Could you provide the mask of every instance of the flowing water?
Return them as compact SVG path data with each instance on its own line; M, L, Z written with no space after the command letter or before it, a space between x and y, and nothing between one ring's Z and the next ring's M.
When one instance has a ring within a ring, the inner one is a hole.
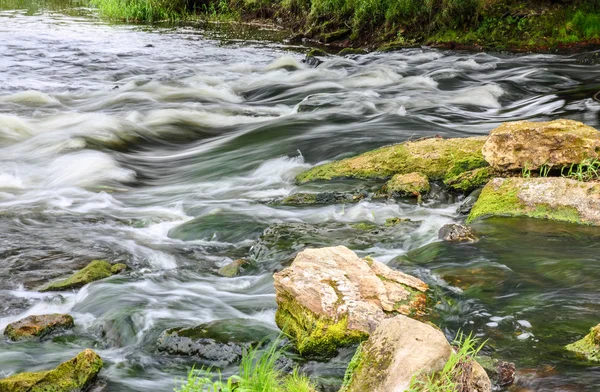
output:
M588 63L591 54L574 56L489 54L416 49L347 57L332 56L315 69L301 62L306 48L284 44L273 32L244 32L193 26L145 27L102 23L87 8L59 12L16 4L0 6L0 329L23 316L56 312L73 314L77 325L73 333L40 342L14 343L0 341L0 376L50 368L90 346L106 360L101 379L107 391L170 391L195 361L158 354L155 339L167 328L230 318L254 318L274 328L275 298L271 275L303 247L348 244L353 249L420 277L443 293L431 316L451 339L461 328L488 340L484 353L516 363L520 379L514 391L597 391L600 387L600 369L564 351L561 346L577 339L600 320L600 232L596 229L540 221L498 219L479 222L474 226L482 240L474 244L448 244L437 241L437 231L442 225L464 219L456 212L462 198L438 194L421 205L412 200L384 201L365 200L353 205L282 207L269 202L299 190L356 188L353 182L296 187L293 176L319 162L353 155L379 146L427 136L459 137L485 134L504 121L522 119L546 120L567 117L598 127L600 105L591 98L600 87L600 67ZM36 292L45 282L85 266L93 258L127 263L131 271L61 295ZM365 222L380 224L393 217L406 217L418 222L408 229L386 232L379 237L355 241L356 232L327 230L303 236L299 224L345 226ZM301 366L330 391L338 386L351 352L347 350L329 363L309 362ZM281 223L296 224L284 237L300 237L282 244L255 245L264 228ZM240 257L253 257L257 267L241 277L223 278L215 273L218 268Z

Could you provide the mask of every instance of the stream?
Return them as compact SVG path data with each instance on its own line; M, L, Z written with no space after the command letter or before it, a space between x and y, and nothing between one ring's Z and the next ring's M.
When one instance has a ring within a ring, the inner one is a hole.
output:
M156 350L156 340L165 329L224 319L252 318L276 330L274 318L276 307L272 273L285 267L296 252L308 246L347 245L361 256L369 256L421 278L441 293L430 317L451 340L460 330L487 340L483 353L517 364L518 382L509 391L599 391L600 369L562 349L600 321L600 230L594 228L525 219L489 219L473 224L481 241L471 244L449 244L436 239L441 225L465 220L457 211L464 198L437 190L420 205L414 200L367 200L345 205L278 206L272 202L298 191L348 190L375 185L343 181L295 186L294 176L320 162L347 157L385 145L431 136L456 137L484 135L504 121L571 118L599 128L600 104L591 97L600 89L600 67L586 61L597 54L574 55L475 53L416 48L387 53L328 57L315 69L302 62L309 48L285 43L283 32L208 25L144 26L105 23L88 8L42 8L8 0L0 5L0 327L32 314L70 313L77 323L74 332L38 342L0 342L0 378L19 372L49 369L90 347L104 359L100 391L171 391L195 363L193 359L163 355ZM86 266L93 258L126 263L131 271L89 285L76 292L39 293L39 286ZM300 366L327 391L337 391L352 352L349 348L328 363L307 361ZM309 227L353 227L358 223L384 224L387 218L409 218L416 223L405 229L363 239L345 238L335 229L310 232ZM215 273L232 260L250 256L256 268L233 279ZM289 230L276 241L259 241L263 230Z

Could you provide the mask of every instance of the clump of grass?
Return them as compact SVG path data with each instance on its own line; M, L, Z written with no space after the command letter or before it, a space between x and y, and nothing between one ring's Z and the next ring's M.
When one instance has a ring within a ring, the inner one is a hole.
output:
M574 179L580 181L591 181L600 178L600 161L597 159L584 159L581 163L577 164L572 164L565 173L567 167L563 167L561 171L561 176L568 178Z
M466 377L477 355L486 342L479 344L479 340L471 335L473 334L465 335L460 331L453 343L458 349L453 352L442 370L428 375L413 377L408 392L462 392L466 387L464 378Z
M112 20L120 20L128 22L149 22L170 21L179 20L185 18L187 14L186 4L186 0L91 0L91 4L98 8L100 15L105 18Z
M270 345L268 349L262 352L257 349L249 349L243 355L239 369L239 373L224 380L221 374L212 375L210 368L202 368L198 370L192 368L187 379L180 387L175 389L176 392L315 392L313 385L306 375L301 375L296 368L291 374L287 374L277 368L277 360L282 356L282 351L278 347L277 341Z

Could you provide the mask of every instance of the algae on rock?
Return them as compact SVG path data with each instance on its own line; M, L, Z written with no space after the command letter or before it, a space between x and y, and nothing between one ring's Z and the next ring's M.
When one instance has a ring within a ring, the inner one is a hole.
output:
M429 192L430 188L429 178L423 174L415 172L414 173L402 174L395 174L385 185L383 191L393 197L397 197L414 196L419 197Z
M360 259L354 252L343 246L317 249L308 249L298 254L291 266L274 275L277 305L276 320L279 327L293 339L300 354L313 357L327 357L336 353L338 347L354 344L366 339L383 319L398 314L420 314L425 310L427 285L417 278L389 268L383 264L371 259Z
M22 373L0 380L0 391L5 392L78 392L86 390L94 380L101 369L103 365L102 359L92 350L87 349L70 360L61 364L53 370L31 373Z
M367 152L358 156L317 166L298 175L296 179L299 184L317 180L329 180L339 178L378 179L387 179L396 174L407 174L415 172L423 174L431 180L442 180L454 177L466 171L488 166L488 163L484 160L481 150L487 137L475 137L446 139L436 137L415 141L410 141Z
M49 314L47 315L33 315L7 325L4 334L10 339L14 341L36 338L41 338L57 330L64 330L74 328L74 322L73 317L67 314Z
M81 270L76 272L70 277L66 279L50 283L41 289L42 292L51 291L64 291L79 288L91 282L107 278L120 272L127 268L125 264L118 264L112 265L106 261L102 260L94 260Z
M532 178L515 178L495 178L486 185L470 213L467 222L471 222L480 217L497 216L522 216L598 226L600 222L600 183L587 183L560 177Z
M585 356L588 360L596 362L600 362L600 324L599 324L592 328L591 328L589 333L583 338L565 347L568 350L579 354Z

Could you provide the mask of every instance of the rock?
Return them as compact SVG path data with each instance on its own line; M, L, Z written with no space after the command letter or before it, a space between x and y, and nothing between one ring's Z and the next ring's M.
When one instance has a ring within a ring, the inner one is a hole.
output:
M458 224L446 224L439 230L438 234L438 238L445 241L454 242L474 242L478 240L474 233L472 229L469 227Z
M454 177L466 171L488 166L482 155L481 150L486 139L485 137L478 137L446 139L435 137L385 147L354 157L317 166L298 175L296 179L298 183L304 183L316 180L329 180L339 178L378 179L387 179L396 174L407 174L415 172L421 173L433 181Z
M463 172L456 176L444 180L444 184L454 191L458 191L463 193L467 193L483 186L493 178L494 172L492 168L488 167L483 167Z
M228 211L218 211L213 213L195 218L173 228L168 233L169 238L185 241L207 240L231 243L237 243L249 239L257 239L267 225L257 223L256 218L246 214L233 213Z
M340 56L355 55L364 55L369 53L366 50L357 48L345 48L338 52L339 57Z
M278 336L278 332L262 323L251 319L225 319L202 324L195 327L185 328L176 328L164 331L158 339L157 346L159 351L170 355L189 356L198 358L210 366L222 367L236 362L240 360L244 351L249 348L264 343L266 339L273 339Z
M330 43L332 42L341 40L348 37L351 33L351 30L348 28L342 28L329 33L324 33L320 35L320 40L325 43Z
M443 333L439 330L429 325L404 316L397 316L382 321L367 341L363 343L360 351L351 362L354 368L349 369L342 392L379 392L406 391L409 387L413 376L440 371L450 357L452 349Z
M570 351L574 352L583 356L589 361L600 362L600 324L599 324L592 328L591 328L589 333L583 338L573 343L566 346L565 348Z
M587 158L597 158L600 151L600 132L580 122L562 119L548 122L536 122L522 121L505 123L491 132L488 139L483 147L483 155L486 161L496 169L505 170L516 170L525 168L532 170L538 169L544 165L557 167L561 167L575 163L579 163Z
M445 371L444 376L450 378L456 387L451 391L480 392L491 392L491 382L483 367L471 358L455 358L453 368L446 369L446 364L456 350L452 348L440 330L428 324L401 315L382 321L369 339L360 346L347 369L341 392L389 392L393 391L403 392L409 390L426 390L415 388L414 382L431 376L434 380L442 380L440 372ZM451 390L440 387L441 383L436 385L440 391Z
M296 347L302 356L327 357L336 353L338 347L357 343L365 339L377 326L385 318L398 314L410 315L423 313L426 303L427 284L414 277L391 269L379 262L369 259L360 259L354 252L343 246L316 249L307 249L298 254L291 266L274 275L277 305L276 320L278 326L289 336L295 340Z
M463 215L468 215L471 211L473 207L478 199L481 193L482 189L480 188L481 189L477 189L467 196L457 209L457 213Z
M64 291L79 288L91 282L107 278L122 271L127 268L125 264L120 264L112 265L106 261L100 260L94 260L81 270L77 272L70 277L66 279L51 283L47 285L40 290L41 292L54 291Z
M495 389L508 387L514 383L515 377L516 367L514 363L503 361L499 361L486 356L485 357L476 357L477 362L481 365L487 374L490 380L492 385Z
M420 223L402 219L402 224L380 226L372 223L358 223L354 224L340 223L327 223L314 225L303 223L288 223L274 224L267 228L256 243L250 250L249 258L259 266L263 266L269 263L291 263L296 254L309 247L316 248L325 247L333 243L346 246L352 249L366 249L375 245L385 248L400 247Z
M5 392L78 392L86 390L95 379L103 365L103 361L94 351L87 349L72 359L61 364L53 370L33 373L22 373L0 380L0 391Z
M309 193L296 193L289 196L282 200L279 204L292 206L301 205L309 205L334 204L357 203L367 197L368 193L365 191L359 191L351 193L343 192L331 192Z
M427 176L416 172L406 174L396 174L384 185L384 192L393 197L400 197L411 196L420 197L420 196L428 193L430 189L430 184Z
M222 267L217 271L219 275L226 277L234 277L239 275L243 271L245 266L249 266L251 263L250 261L243 259L238 259Z
M600 222L600 183L594 183L582 182L561 177L531 178L495 178L485 186L480 196L470 213L467 222L469 223L480 217L497 216L522 216L598 226Z
M49 314L47 315L33 315L25 318L13 323L8 324L4 332L5 336L14 341L24 340L34 338L41 338L48 335L53 332L63 330L72 329L74 326L74 321L72 316L65 314Z

